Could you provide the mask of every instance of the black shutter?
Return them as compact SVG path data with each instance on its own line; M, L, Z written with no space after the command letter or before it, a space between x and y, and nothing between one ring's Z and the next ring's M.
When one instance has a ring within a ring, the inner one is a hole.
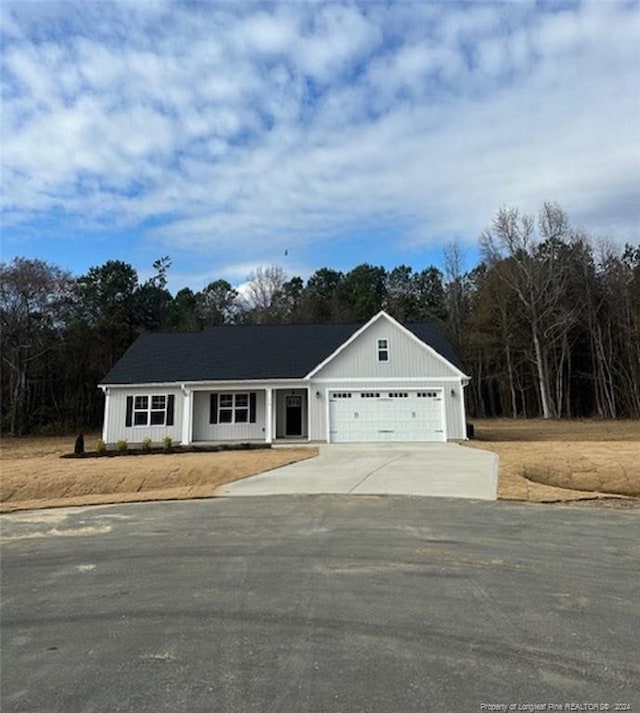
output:
M256 393L252 391L249 395L249 423L256 423Z
M217 424L218 420L218 395L213 392L210 396L210 411L209 424Z
M126 427L132 427L133 405L133 396L127 396L126 405Z
M171 427L174 423L174 408L175 396L172 394L167 396L167 402L166 425Z

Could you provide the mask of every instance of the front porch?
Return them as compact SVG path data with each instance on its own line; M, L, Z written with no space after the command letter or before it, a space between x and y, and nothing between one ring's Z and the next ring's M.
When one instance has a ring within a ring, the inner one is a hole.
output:
M229 442L237 441L274 443L283 441L308 442L310 429L309 418L309 386L292 385L285 387L244 388L240 386L185 390L183 403L182 444Z

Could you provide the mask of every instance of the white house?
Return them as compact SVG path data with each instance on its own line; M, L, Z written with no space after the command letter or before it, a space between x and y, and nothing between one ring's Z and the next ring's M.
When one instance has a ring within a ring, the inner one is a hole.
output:
M195 333L153 333L141 335L99 385L106 394L103 439L107 444L125 440L134 445L148 438L159 443L168 435L174 443L295 440L337 442L374 442L442 441L466 439L464 388L469 380L449 342L434 324L401 324L382 311L365 324L215 326Z

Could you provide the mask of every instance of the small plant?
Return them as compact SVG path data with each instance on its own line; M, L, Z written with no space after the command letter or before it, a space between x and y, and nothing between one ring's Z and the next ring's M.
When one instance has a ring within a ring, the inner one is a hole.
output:
M119 440L116 445L117 451L122 453L127 451L128 447L128 442L125 440Z
M85 450L84 436L81 432L75 441L74 452L77 455L84 454Z
M163 445L164 449L168 451L171 450L172 446L172 441L171 437L167 436L165 436L163 440Z
M99 438L97 442L97 452L101 454L106 452L106 444L102 438Z
M148 437L145 437L142 442L142 446L141 446L143 451L148 452L151 450L152 443L152 439Z

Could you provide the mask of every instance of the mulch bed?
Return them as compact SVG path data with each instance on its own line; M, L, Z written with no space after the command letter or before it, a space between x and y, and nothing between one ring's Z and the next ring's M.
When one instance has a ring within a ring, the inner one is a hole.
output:
M210 453L239 450L239 451L252 450L267 449L271 448L271 444L265 443L244 443L231 444L172 446L170 448L160 447L151 447L146 449L142 447L129 447L125 450L109 449L102 451L88 451L81 453L70 453L61 455L60 458L67 459L77 459L130 456L142 456L162 454L195 453L200 452L205 453L210 452Z

